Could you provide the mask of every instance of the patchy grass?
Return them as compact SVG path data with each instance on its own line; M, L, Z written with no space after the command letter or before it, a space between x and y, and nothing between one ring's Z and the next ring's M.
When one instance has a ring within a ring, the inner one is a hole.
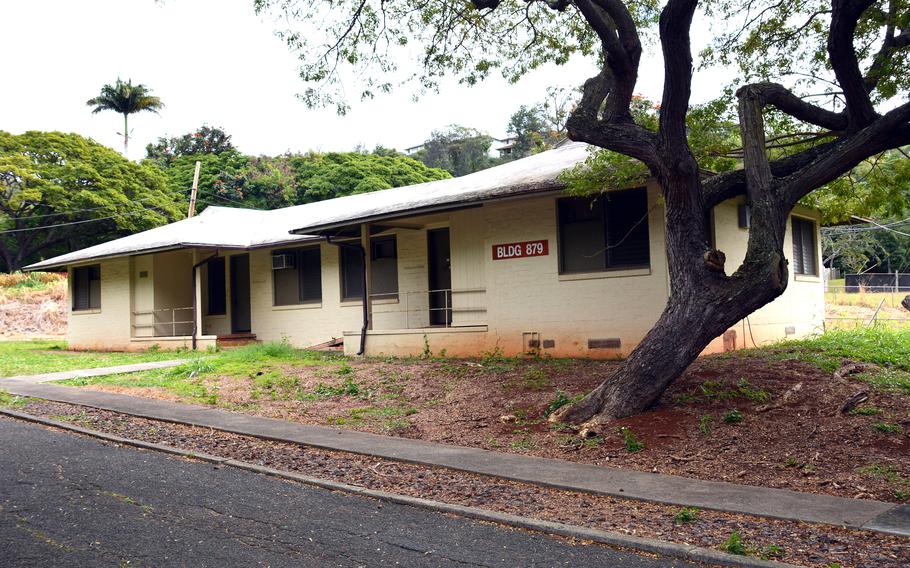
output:
M28 397L16 396L0 389L0 406L10 408L21 407L27 405L32 399Z
M832 372L839 368L843 359L872 363L910 373L910 329L893 329L881 326L861 328L829 330L825 333L804 339L783 342L767 347L742 351L739 355L768 356L781 360L789 360L796 359L813 364L825 371ZM905 375L901 382L910 391L910 383Z
M344 359L337 356L294 348L285 342L255 344L202 356L196 354L184 364L166 369L158 369L136 373L69 379L59 383L70 386L107 385L119 387L162 389L178 397L211 404L218 404L218 391L217 378L222 376L247 377L251 380L251 398L290 399L308 400L359 393L359 388L350 376L353 371ZM320 384L312 391L301 391L297 378L286 373L282 367L292 365L334 365L338 374L348 376L340 387L330 387Z
M0 341L0 376L6 377L10 376L38 374L79 369L122 365L135 363L185 358L192 356L187 352L165 352L153 351L133 353L82 351L68 351L64 341Z

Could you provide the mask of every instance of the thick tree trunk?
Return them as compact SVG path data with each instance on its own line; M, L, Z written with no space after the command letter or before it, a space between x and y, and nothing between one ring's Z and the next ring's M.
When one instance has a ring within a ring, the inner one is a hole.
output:
M755 274L747 286L738 286L740 293L730 293L731 300L725 300L721 290L713 292L695 289L674 291L662 315L643 340L609 377L577 404L561 409L551 416L551 421L579 423L591 420L603 421L637 414L656 404L667 387L685 371L709 343L759 307L771 301L784 290L770 286L766 275ZM751 301L742 302L737 299L751 290Z
M658 176L666 197L667 256L672 289L664 311L652 329L615 372L577 404L562 409L549 417L552 421L579 423L594 420L598 422L633 415L654 405L669 385L682 374L711 341L759 308L767 304L783 293L787 284L788 270L782 247L789 208L781 207L774 192L754 196L752 203L753 221L746 258L733 275L727 276L723 270L723 253L709 249L697 172L689 172L683 162L682 173L678 170Z

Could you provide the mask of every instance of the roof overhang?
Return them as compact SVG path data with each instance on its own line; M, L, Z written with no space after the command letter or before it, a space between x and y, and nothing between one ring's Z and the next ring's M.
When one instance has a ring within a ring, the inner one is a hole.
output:
M354 217L329 223L307 225L290 231L291 234L306 235L327 235L339 230L366 223L389 222L435 213L448 212L482 207L485 203L506 201L561 192L566 187L562 182L555 182L518 192L497 196L483 196L471 199L398 209L383 213L376 213L358 217Z

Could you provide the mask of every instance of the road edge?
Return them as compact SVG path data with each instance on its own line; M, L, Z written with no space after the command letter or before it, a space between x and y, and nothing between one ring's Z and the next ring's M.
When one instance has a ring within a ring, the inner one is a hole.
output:
M408 506L494 523L537 532L582 540L686 560L740 568L800 568L796 565L730 554L707 548L633 536L621 533L601 530L525 517L386 492L303 475L255 464L182 449L177 447L131 439L5 408L0 408L0 415L73 432L114 443L194 459L297 482L316 487Z

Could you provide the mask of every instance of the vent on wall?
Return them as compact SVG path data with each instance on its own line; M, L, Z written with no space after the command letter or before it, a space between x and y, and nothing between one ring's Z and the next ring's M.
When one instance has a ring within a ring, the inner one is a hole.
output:
M796 330L795 326L787 326L784 331L787 336L791 335L795 335L796 331Z
M621 338L600 338L596 339L588 339L588 349L617 349L621 347Z

